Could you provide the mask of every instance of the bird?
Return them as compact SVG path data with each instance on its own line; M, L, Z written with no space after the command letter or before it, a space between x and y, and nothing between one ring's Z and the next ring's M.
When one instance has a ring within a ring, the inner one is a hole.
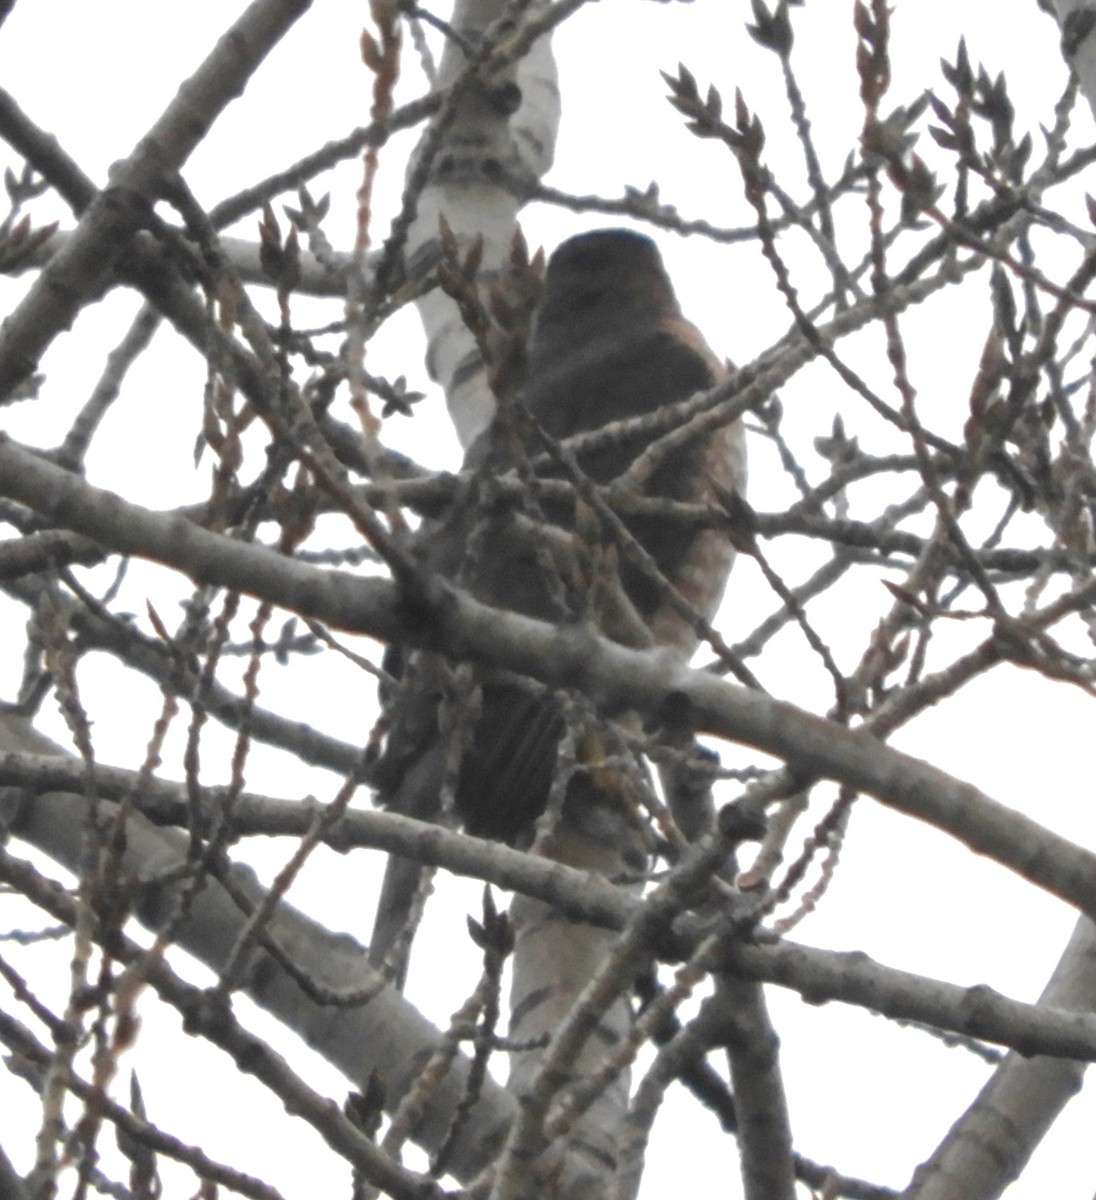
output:
M570 237L550 255L532 325L524 381L517 394L518 418L500 413L469 449L463 465L489 482L524 460L535 482L574 475L593 486L619 485L662 431L629 419L647 417L718 384L728 373L695 326L684 318L654 240L629 229L600 229ZM504 503L485 486L483 505L459 504L423 534L416 554L424 570L439 572L487 604L552 623L594 617L599 634L636 648L659 647L689 658L698 643L695 627L668 598L667 584L707 622L719 606L735 552L727 529L684 525L656 512L624 514L622 524L643 555L609 537L589 503L534 495L523 507ZM386 700L387 736L372 777L380 806L423 819L439 819L443 787L448 783L455 815L469 834L520 843L547 804L567 720L559 697L501 673L477 668L478 711L464 709L466 729L452 713L469 686L437 652L397 650L389 660L400 677ZM673 451L630 485L644 498L712 505L744 489L747 465L740 421L707 432ZM368 952L373 965L387 964L401 987L407 962L393 962L422 871L409 859L390 857ZM609 431L602 439L588 439L572 458L543 450L594 431Z

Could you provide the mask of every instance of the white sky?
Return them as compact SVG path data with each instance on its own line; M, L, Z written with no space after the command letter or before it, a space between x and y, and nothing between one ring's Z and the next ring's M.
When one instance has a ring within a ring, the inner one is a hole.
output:
M612 195L660 179L663 199L722 225L746 224L747 214L726 155L684 134L655 74L685 62L703 85L714 80L730 106L736 85L765 120L772 163L791 148L776 60L751 48L742 31L749 5L712 0L676 5L603 0L570 23L557 41L565 108L553 184L565 190ZM1036 997L1073 923L1071 911L940 835L862 800L835 884L820 912L793 935L814 945L864 950L885 963L962 983L986 982L1019 999ZM201 2L171 6L138 0L22 0L0 34L0 82L100 182L112 160L125 156L243 4ZM985 1070L966 1055L847 1007L811 1008L774 989L771 1008L781 1036L798 1150L850 1173L899 1188L980 1087ZM1003 671L970 687L966 701L926 715L893 740L1087 846L1096 844L1092 805L1089 701L1028 673ZM227 111L185 172L198 198L210 204L366 121L369 83L356 54L364 6L320 0L257 74L246 96ZM149 1003L143 1035L179 1057L181 1075L141 1077L151 1117L164 1127L303 1199L327 1190L313 1134L290 1121L250 1083L231 1096L221 1083L232 1075L217 1052L179 1034L177 1018ZM938 62L965 32L973 59L1005 71L1015 104L1046 125L1063 80L1053 23L1030 0L897 0L894 98L906 100L938 80ZM128 438L125 466L99 451L90 462L92 480L107 484L124 469L119 491L154 507L170 507L202 495L206 476L190 465L203 370L163 332L159 352L136 369L102 439L103 450ZM785 331L788 318L752 252L669 238L661 240L684 307L720 353L745 362ZM798 53L827 172L834 176L859 124L849 3L816 0L796 15ZM89 369L114 344L136 302L126 296L87 313L44 361L50 376L41 404L4 412L5 429L48 446L89 391ZM711 1116L682 1099L656 1132L644 1197L680 1187L680 1155L685 1147L698 1195L733 1195L734 1161ZM962 300L910 321L911 340L931 349L913 358L915 381L926 404L961 421L970 376L985 330L965 327ZM1084 1092L1052 1131L1009 1200L1091 1197L1096 1170L1089 1153L1096 1101ZM269 676L263 703L304 717L349 740L361 740L370 722L359 676L333 679L308 662ZM370 910L360 866L323 851L292 895L295 903L334 926L366 935ZM157 702L105 665L91 678L100 758L120 765L132 761L132 713ZM426 385L415 318L406 313L379 339L370 367ZM395 440L429 465L453 465L454 446L433 398ZM333 793L334 783L275 756L258 755L251 786L282 795ZM6 1149L27 1154L37 1118L24 1085L0 1078ZM552 245L568 234L606 221L536 207L523 220L530 241ZM829 424L842 393L818 370L787 394L822 428ZM353 163L311 190L333 190L332 240L347 246L353 234ZM775 691L809 707L825 708L825 682L768 666ZM379 211L390 212L401 186L406 136L395 140L380 181ZM458 978L451 994L412 976L412 995L442 1021L460 999ZM764 453L753 460L751 499L760 510L778 503ZM463 912L455 902L427 930L440 942L462 936ZM858 654L863 629L841 630L839 612L829 612L835 645ZM338 1099L346 1085L322 1063L306 1068ZM0 694L13 692L21 664L7 647ZM0 282L4 309L27 284ZM283 1036L278 1042L298 1065L310 1056ZM284 860L285 846L268 847L267 867ZM475 909L478 886L455 891ZM215 762L216 733L205 760Z

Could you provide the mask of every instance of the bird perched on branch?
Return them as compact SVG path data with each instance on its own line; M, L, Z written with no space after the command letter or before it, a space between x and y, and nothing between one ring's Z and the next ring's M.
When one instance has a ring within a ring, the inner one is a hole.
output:
M745 456L740 425L722 426L667 446L656 420L668 407L715 386L726 374L696 328L683 318L656 246L647 236L614 228L583 234L563 242L548 262L530 343L525 380L512 411L503 410L467 453L465 466L479 469L478 504L466 500L422 539L422 568L443 573L487 604L550 622L591 621L602 635L634 647L672 648L687 659L697 644L696 626L714 616L734 556L728 529L689 523L658 505L624 506L616 519L607 484L640 499L715 505L745 485ZM402 813L433 820L443 811L443 795L470 833L510 840L519 839L546 807L566 724L561 699L535 685L477 667L469 680L435 653L410 654L388 709L389 732L374 778L380 803ZM381 893L370 956L377 965L389 954L406 922L421 868L394 855ZM514 467L527 485L516 503L492 483ZM569 455L564 440L594 431Z

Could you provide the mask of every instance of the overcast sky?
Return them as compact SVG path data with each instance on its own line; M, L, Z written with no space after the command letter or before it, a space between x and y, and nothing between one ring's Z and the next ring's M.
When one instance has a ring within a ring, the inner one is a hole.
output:
M558 39L565 112L552 184L570 192L612 194L660 180L663 200L722 225L745 223L732 164L684 133L656 74L685 62L703 84L714 80L729 103L736 86L765 118L772 162L791 149L777 62L752 49L741 30L749 5L721 0L668 5L602 0L570 23ZM962 983L986 982L1019 999L1035 999L1073 924L1073 912L938 834L862 801L831 896L794 937L818 945L866 951L887 964ZM0 32L0 82L97 182L131 149L243 4L235 3L151 4L143 0L22 0ZM798 1150L850 1173L899 1188L981 1086L985 1069L970 1057L848 1007L811 1008L774 989L771 1008L781 1036ZM922 717L894 741L1087 846L1096 845L1091 786L1091 701L1016 670L974 684L965 702ZM193 191L209 205L367 120L369 82L356 53L363 5L320 0L254 78L246 96L228 110L186 170ZM1029 0L897 0L894 98L907 99L938 80L938 62L965 32L973 59L1004 72L1025 122L1047 124L1064 79L1054 24ZM242 1080L240 1100L189 1088L182 1076L142 1079L152 1119L217 1156L262 1173L295 1198L323 1194L313 1134L288 1122L259 1089ZM191 461L203 371L168 331L155 355L135 372L112 419L133 449L152 439L178 442L177 461L139 453L125 456L126 493L154 507L170 507L203 495L206 479ZM789 321L754 252L661 238L684 307L720 353L745 362L783 333ZM835 176L859 126L849 3L813 0L796 19L803 76L827 172ZM43 402L5 411L5 428L35 444L51 445L87 393L96 363L116 341L137 301L124 295L87 313L49 354ZM1091 1146L1096 1100L1086 1091L1059 1122L1009 1200L1089 1198L1096 1186ZM652 1200L674 1186L683 1145L695 1170L719 1181L708 1194L734 1195L725 1142L709 1115L683 1099L656 1131L644 1196ZM911 339L932 350L913 362L925 404L960 405L985 329L964 333L962 304L938 306L926 328L911 320ZM351 932L365 937L370 901L357 854L353 865L323 851L294 891L293 902L335 927L346 928L348 892L362 916ZM266 704L307 707L307 718L352 741L365 736L368 717L304 665L294 676L270 674ZM415 315L407 311L380 336L370 367L428 388ZM157 1038L192 1079L226 1077L217 1052L179 1034L177 1018L148 1003L143 1037ZM435 396L392 439L429 466L455 465L455 445ZM281 795L333 793L334 783L274 754L259 754L250 784ZM37 1118L23 1084L0 1079L7 1149L27 1153ZM529 241L548 245L605 219L535 206L523 218ZM312 189L333 192L332 241L350 246L357 170L352 163ZM95 728L101 760L132 762L132 718L104 703ZM391 214L402 186L402 157L414 139L404 134L385 153L377 211ZM412 975L410 994L441 1022L460 999L459 966L451 993ZM825 428L835 409L832 386L816 372L797 388L814 387L811 420ZM809 707L826 705L821 684L777 675L779 693ZM456 902L430 920L435 947L462 936L463 913ZM752 465L751 499L758 509L774 503L763 449ZM107 484L119 469L106 438L89 465L93 481ZM19 679L19 653L6 649L0 695L9 695ZM306 1069L338 1099L345 1082L319 1062ZM120 670L104 664L96 683L105 698L120 681ZM285 860L285 846L269 846L258 855L266 870ZM4 310L27 284L0 281ZM278 1041L298 1066L309 1054L284 1037ZM231 1119L245 1104L256 1106L245 1131ZM410 99L422 86L409 71L399 98ZM153 704L154 690L142 698L125 685L132 704ZM455 890L475 909L478 886ZM254 237L253 219L233 232ZM6 1136L21 1120L27 1136Z

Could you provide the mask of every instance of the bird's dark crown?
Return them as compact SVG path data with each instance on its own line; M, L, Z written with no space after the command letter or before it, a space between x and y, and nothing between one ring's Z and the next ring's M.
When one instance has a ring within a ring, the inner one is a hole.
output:
M576 235L562 242L551 256L548 266L548 274L580 267L585 270L610 269L620 266L634 267L650 265L661 271L663 267L657 247L652 239L633 230L619 228L596 230Z
M607 304L615 309L637 307L676 311L676 302L656 244L645 235L626 229L603 229L577 235L562 243L554 252L548 262L541 308L542 317L552 320L561 315Z

